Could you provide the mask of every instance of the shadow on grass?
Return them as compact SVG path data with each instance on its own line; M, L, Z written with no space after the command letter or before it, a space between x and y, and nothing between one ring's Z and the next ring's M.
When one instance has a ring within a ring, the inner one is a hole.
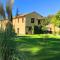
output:
M37 38L23 37L19 37L17 38L16 36L16 41L18 53L17 54L21 60L60 60L60 39L52 38Z

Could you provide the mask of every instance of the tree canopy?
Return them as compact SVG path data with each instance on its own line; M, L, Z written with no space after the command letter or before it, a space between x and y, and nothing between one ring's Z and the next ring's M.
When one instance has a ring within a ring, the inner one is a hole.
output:
M51 24L52 22L55 26L60 27L60 11L58 11L53 17L51 21Z

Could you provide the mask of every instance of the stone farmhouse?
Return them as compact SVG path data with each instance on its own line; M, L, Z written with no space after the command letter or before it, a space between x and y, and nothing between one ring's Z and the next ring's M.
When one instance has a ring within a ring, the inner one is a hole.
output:
M44 19L45 18L36 12L32 12L27 14L22 14L18 16L13 17L13 22L12 20L14 31L15 29L15 33L17 33L17 35L32 34L35 34L35 26L39 27L42 20L43 22ZM7 19L5 20L0 20L0 27L3 27L5 30L6 26L6 25L8 21Z

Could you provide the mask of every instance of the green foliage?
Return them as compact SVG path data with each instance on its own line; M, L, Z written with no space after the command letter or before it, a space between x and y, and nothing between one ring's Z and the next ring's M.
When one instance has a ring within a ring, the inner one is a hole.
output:
M16 35L11 24L9 23L7 23L6 30L1 29L0 32L0 48L1 60L12 60L15 55L16 48L15 37Z
M6 25L6 30L5 28L6 35L11 36L9 37L14 37L16 34L13 28L13 26L11 22L9 21Z
M54 25L59 27L60 25L60 11L58 11L53 17L51 21L51 23L55 24Z
M0 14L4 19L5 17L5 11L2 3L0 1Z
M5 13L7 13L8 16L8 23L7 23L5 30L3 30L3 28L1 29L1 31L0 31L0 57L1 57L1 60L13 60L14 55L15 56L16 45L14 40L16 40L14 38L16 35L12 25L12 8L11 9L9 4L6 4L6 12L5 11L3 6L3 4L0 5L0 14L2 17L5 18ZM11 0L8 0L10 4ZM12 6L11 7L12 7Z
M51 21L51 24L52 22L55 26L56 24L56 17L54 15Z
M51 23L51 21L54 15L48 15L46 19L47 19L47 24Z
M56 27L60 28L60 11L58 11L53 17L53 19L52 17L50 24L51 22L54 26L54 34L56 34L55 27Z
M39 28L40 28L40 32L43 33L43 31L47 30L45 29L47 24L48 24L48 21L46 17L45 18L41 20Z
M58 28L60 25L60 12L59 10L56 14L57 24Z

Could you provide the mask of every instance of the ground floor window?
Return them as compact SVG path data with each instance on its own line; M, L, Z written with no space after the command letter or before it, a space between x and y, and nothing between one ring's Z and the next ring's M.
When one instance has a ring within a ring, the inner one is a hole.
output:
M32 26L26 26L26 34L32 34Z
M32 29L31 25L28 29L30 32Z
M19 28L17 28L17 32L19 35Z

